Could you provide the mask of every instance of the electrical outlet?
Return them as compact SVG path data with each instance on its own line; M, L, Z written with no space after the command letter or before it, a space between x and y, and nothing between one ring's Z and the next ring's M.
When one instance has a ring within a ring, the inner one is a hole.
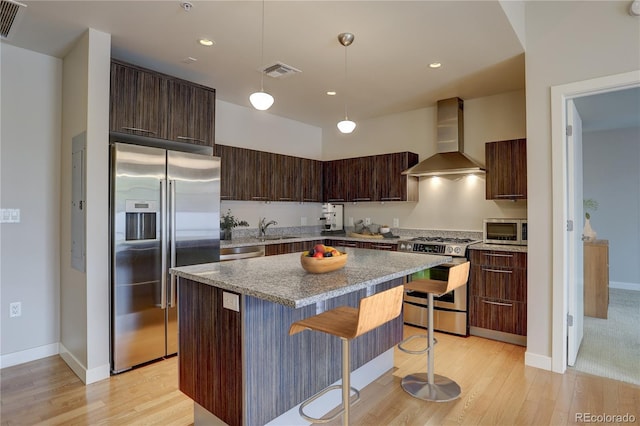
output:
M353 217L349 217L348 220L348 225L350 226L354 226L354 219Z
M394 228L398 228L400 226L399 223L399 218L393 218L393 226Z
M301 217L301 226L307 226L307 217Z
M223 292L223 308L224 308L238 312L240 311L239 302L239 295L233 293Z
M365 218L364 221L364 225L366 226L371 225L371 219L369 218Z
M10 317L20 317L21 315L21 302L12 302L14 303L10 303L10 313L9 311Z

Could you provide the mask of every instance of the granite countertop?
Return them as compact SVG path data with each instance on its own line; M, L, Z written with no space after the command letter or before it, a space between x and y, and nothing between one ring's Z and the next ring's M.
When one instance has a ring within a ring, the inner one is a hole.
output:
M339 270L323 274L312 274L305 271L300 264L300 253L296 253L239 260L228 262L212 263L172 268L171 273L184 278L291 307L297 308L346 294L444 263L451 261L452 257L350 248L345 248L349 256L346 266Z
M328 239L337 240L357 241L383 243L396 243L403 238L362 238L352 237L348 235L322 235L318 233L310 233L308 234L303 234L291 235L292 238L268 239L262 240L253 236L232 238L232 240L220 240L221 248L276 244L295 242L299 242Z
M481 243L476 244L468 245L468 249L473 250L495 250L511 252L522 252L527 253L527 245L510 245L506 244L506 245L495 244Z

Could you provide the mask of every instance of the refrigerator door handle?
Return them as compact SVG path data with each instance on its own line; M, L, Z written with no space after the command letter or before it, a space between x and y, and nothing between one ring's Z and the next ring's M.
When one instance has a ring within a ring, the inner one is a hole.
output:
M166 180L160 180L160 192L161 214L161 281L161 304L160 308L165 309L167 306L167 220L166 209L167 205L166 192Z
M170 212L169 216L171 221L170 226L170 252L171 260L170 267L176 267L176 201L175 197L176 191L175 186L177 185L175 180L169 180L170 198ZM170 280L170 307L172 308L176 306L176 276L171 273Z

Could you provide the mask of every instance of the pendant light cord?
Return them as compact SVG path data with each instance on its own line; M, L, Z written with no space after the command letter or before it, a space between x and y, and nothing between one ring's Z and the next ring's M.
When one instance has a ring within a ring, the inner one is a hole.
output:
M264 37L265 7L265 0L262 0L262 9L261 32L261 61L260 65L261 71L261 92L264 92L263 84L264 78L264 68L263 70L264 62Z
M344 52L345 56L345 98L344 102L345 106L345 120L348 119L347 109L348 81L347 59L347 50L348 46L344 46L345 50Z

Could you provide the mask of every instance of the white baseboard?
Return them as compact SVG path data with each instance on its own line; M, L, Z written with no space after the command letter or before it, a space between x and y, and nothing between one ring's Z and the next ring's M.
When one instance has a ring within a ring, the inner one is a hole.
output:
M532 353L527 351L525 354L525 365L549 371L553 370L552 369L552 361L551 357L541 355Z
M87 385L110 377L110 366L107 364L92 369L88 369L70 352L66 348L63 344L60 344L60 356L85 385Z
M640 283L633 283L619 282L611 281L610 280L609 285L610 288L619 289L636 291L640 291Z
M51 344L45 345L30 349L0 356L0 368L4 368L13 366L59 354L59 343L53 343Z

